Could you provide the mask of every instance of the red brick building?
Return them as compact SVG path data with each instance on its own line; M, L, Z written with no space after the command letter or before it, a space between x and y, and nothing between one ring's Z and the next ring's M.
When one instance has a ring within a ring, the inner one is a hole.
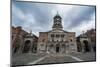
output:
M84 33L78 36L77 39L77 47L79 52L85 52L96 51L96 29L92 29L88 30Z
M12 26L12 34L11 32L12 36L11 34L12 38L12 53L23 53L24 48L26 47L27 49L27 46L25 46L25 39L28 37L26 36L31 34L29 33L24 30L23 30L21 26L15 27ZM37 42L38 38L37 36L33 35L30 37L27 38L32 38L32 40L33 44ZM31 51L33 49L32 47ZM27 52L28 52L28 51L27 50Z

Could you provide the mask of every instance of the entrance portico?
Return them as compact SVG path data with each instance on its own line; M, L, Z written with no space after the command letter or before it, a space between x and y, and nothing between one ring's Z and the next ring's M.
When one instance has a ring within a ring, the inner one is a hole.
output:
M47 46L47 53L54 54L59 54L57 53L61 54L66 53L66 45L65 44L57 43L55 44L51 44Z
M54 52L59 53L60 53L60 44L56 44L56 48L55 46L56 51Z

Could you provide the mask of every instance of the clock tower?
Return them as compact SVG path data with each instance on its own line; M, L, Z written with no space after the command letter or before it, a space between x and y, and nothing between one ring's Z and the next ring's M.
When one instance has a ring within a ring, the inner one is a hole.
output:
M57 14L54 16L53 21L54 22L52 28L55 29L62 29L63 28L62 25L62 19L58 13L57 11Z

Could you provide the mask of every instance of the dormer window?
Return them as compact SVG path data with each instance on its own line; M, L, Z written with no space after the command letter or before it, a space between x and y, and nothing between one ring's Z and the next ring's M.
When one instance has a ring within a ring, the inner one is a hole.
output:
M61 36L63 39L64 35L64 34L62 34Z
M57 33L56 37L59 38L59 35Z
M54 37L54 34L51 34L51 37Z

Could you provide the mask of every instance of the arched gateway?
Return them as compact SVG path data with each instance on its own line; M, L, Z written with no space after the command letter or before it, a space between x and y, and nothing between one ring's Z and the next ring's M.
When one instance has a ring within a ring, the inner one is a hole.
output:
M89 45L87 40L85 40L83 41L84 45L84 50L85 52L89 52L90 50Z
M22 53L36 53L37 51L37 42L36 44L37 40L36 38L38 37L33 36L31 32L30 31L30 35L29 33L24 39L24 42L22 50Z
M28 41L25 41L23 51L23 53L28 53L30 49L31 45L31 41L30 40L26 40Z

